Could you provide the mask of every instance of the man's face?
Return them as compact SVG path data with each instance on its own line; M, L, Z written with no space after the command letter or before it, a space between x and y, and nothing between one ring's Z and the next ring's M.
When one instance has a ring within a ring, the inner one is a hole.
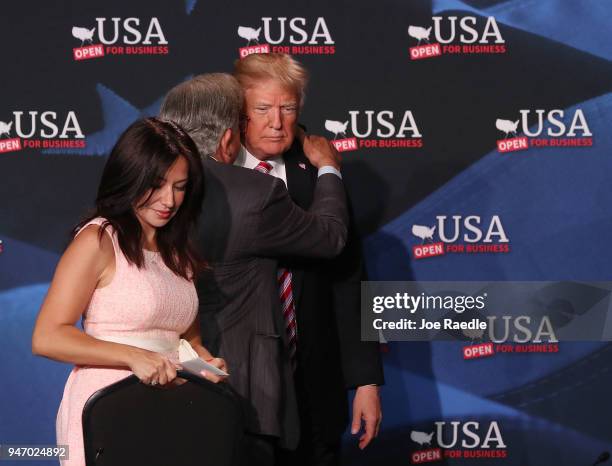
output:
M264 160L281 155L289 149L295 136L299 111L299 100L295 92L286 88L278 81L271 79L257 82L245 91L245 112L248 119L244 133L244 142L248 151L260 160Z

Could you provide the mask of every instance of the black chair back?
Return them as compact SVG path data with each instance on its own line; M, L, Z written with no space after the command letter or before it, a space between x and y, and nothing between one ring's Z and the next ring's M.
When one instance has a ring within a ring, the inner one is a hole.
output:
M136 376L131 376L96 392L88 400L83 411L83 426L86 466L112 465L183 466L197 465L234 466L241 462L244 418L240 399L226 383L215 384L183 371L179 371L178 376L188 381L180 385L168 388L152 387L139 382Z

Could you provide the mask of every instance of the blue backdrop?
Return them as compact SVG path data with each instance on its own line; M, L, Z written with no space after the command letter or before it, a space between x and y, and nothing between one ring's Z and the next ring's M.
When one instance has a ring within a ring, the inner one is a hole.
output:
M0 123L14 122L7 134L0 134L0 353L0 443L54 443L55 415L70 366L31 356L30 339L33 323L59 258L69 239L68 232L92 203L105 158L120 132L139 116L156 114L165 91L192 75L212 71L229 71L246 41L237 34L238 26L263 28L259 42L288 47L313 73L302 120L311 132L335 137L325 130L325 119L348 123L346 137L358 137L359 150L344 153L343 170L363 236L368 270L371 280L610 280L612 259L611 238L612 108L612 2L605 0L397 0L324 2L307 0L294 5L279 1L214 3L197 0L157 2L111 0L104 2L10 2L3 6L0 35L4 42ZM345 457L348 464L411 464L413 452L429 448L415 441L411 432L433 433L436 422L446 422L445 439L451 437L450 422L479 421L481 438L492 421L499 425L505 447L504 459L446 459L433 464L587 465L612 446L610 391L612 387L612 345L605 342L560 343L557 354L497 354L493 357L464 361L460 343L390 343L382 348L387 382L382 390L384 418L380 438L363 453L347 435ZM113 42L113 18L136 18L141 38L120 27L112 47L141 47L136 54L114 54L106 47L104 56L76 61L73 50L81 45L70 28L105 25L105 37L94 36L92 43ZM414 225L437 227L431 240L449 245L508 245L508 253L451 253L417 260L413 249L424 241L412 233ZM527 149L501 154L496 141L514 138L496 127L496 120L518 121L517 138L527 137ZM452 216L478 216L484 237L472 244L469 231L462 227L455 242ZM60 131L73 111L80 131L69 130L63 139L37 118L47 110ZM442 55L411 60L410 48L440 43ZM484 238L494 216L501 222L507 242ZM396 134L407 111L411 113L419 130ZM2 152L2 140L20 138L22 150ZM526 136L540 130L537 109L553 113L538 136ZM587 122L572 134L571 126L578 113ZM428 41L407 33L411 25L424 37L430 25ZM160 27L146 44L153 17ZM421 147L407 147L410 140L421 139Z

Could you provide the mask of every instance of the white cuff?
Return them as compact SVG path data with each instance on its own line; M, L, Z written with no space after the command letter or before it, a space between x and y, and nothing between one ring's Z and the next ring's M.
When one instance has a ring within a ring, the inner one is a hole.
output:
M324 174L331 173L337 176L342 180L342 176L339 170L331 166L324 166L318 169L318 177L319 177Z

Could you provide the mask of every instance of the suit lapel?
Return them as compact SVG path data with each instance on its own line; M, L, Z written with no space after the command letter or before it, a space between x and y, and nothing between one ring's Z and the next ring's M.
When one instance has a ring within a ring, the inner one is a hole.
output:
M308 210L312 202L317 173L316 169L312 166L304 154L301 146L297 140L296 140L290 149L283 156L285 163L287 186L290 196L295 203L304 210ZM293 294L297 312L299 313L299 305L302 294L303 282L303 270L299 268L292 270L293 279L292 282Z
M316 176L316 170L310 163L303 153L301 147L297 142L284 155L288 192L295 203L305 210L309 209L313 199L314 184Z

